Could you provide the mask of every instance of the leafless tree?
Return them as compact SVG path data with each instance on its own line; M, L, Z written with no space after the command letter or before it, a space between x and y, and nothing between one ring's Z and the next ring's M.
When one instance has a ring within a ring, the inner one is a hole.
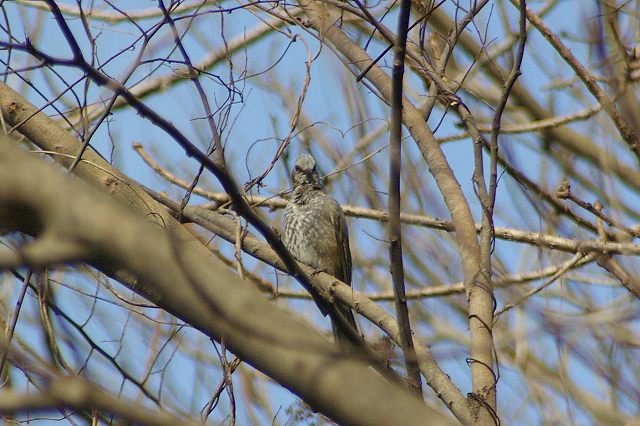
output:
M605 0L578 3L505 0L247 2L243 1L73 2L1 0L0 167L0 268L0 415L8 424L52 419L71 423L202 424L451 424L634 424L640 421L638 306L640 149L637 81L640 76L640 2ZM332 195L341 202L350 223L354 287L295 261L278 236L294 157L310 151L317 159ZM356 312L362 336L342 321L358 348L346 354L328 338L329 317L340 322L336 303L346 304Z

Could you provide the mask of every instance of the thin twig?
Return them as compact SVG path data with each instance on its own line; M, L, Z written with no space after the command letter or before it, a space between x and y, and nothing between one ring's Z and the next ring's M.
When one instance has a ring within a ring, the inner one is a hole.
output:
M21 309L32 274L33 270L28 269L22 281L23 281L13 314L7 328L5 335L5 340L7 345L11 344ZM9 351L5 350L0 356L0 377L3 377L3 370Z
M640 231L629 227L602 212L602 207L598 201L593 204L583 201L571 192L570 185L568 180L563 180L556 192L556 196L560 199L565 199L570 201L592 214L610 226L617 228L634 237L640 237ZM604 232L605 236L607 235L605 230L598 229L598 232Z
M550 278L541 285L531 290L519 299L517 301L506 304L503 308L496 312L494 316L494 323L504 313L515 307L520 305L532 296L538 293L550 285L581 261L591 261L596 259L598 255L594 253L590 254L585 257L584 253L578 251L570 261L565 264L563 268L558 271Z
M640 255L640 245L626 242L614 242L565 238L552 234L526 231L507 227L494 227L495 237L502 240L511 241L568 252L576 252L580 250L586 253L595 251L605 253L632 255ZM518 181L528 186L534 192L553 204L555 208L589 230L596 231L596 226L576 215L550 192L545 190L501 159L501 165L507 168ZM417 214L401 213L400 218L402 223L450 232L456 231L452 222ZM184 188L189 184L172 174L155 162L144 150L140 144L134 144L134 148L142 158L155 172L168 181ZM384 211L348 205L342 205L343 212L348 216L387 222L389 218L388 213ZM286 207L286 200L272 196L266 197L251 195L247 195L247 200L252 207L260 206L272 209L280 209ZM193 192L219 204L228 203L231 199L227 193L208 191L196 187ZM480 232L481 224L475 224L476 232ZM608 238L616 237L607 233Z

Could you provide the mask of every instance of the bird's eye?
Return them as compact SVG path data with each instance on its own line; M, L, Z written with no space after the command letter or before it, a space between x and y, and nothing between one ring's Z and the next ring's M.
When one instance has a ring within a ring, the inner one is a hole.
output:
M301 172L302 171L300 167L297 165L295 165L294 170L294 171L299 172Z

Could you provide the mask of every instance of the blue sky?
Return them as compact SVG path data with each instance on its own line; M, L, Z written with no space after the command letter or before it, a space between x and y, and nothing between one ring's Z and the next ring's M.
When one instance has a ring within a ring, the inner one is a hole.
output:
M282 35L269 36L233 58L234 68L230 75L227 62L209 70L212 75L200 78L211 102L224 102L228 92L215 76L228 81L231 75L244 92L229 112L230 118L223 134L228 164L239 182L244 183L266 168L285 135L298 98L303 89L308 46L313 57L320 51L318 41L299 27L290 27L302 39L289 45L289 38ZM220 378L217 368L192 359L214 353L210 341L187 327L178 332L179 341L194 353L173 352L177 340L172 340L160 351L164 342L150 341L156 334L136 326L124 310L99 300L92 315L85 296L77 294L78 287L94 293L95 281L76 277L73 291L61 287L56 291L60 306L79 322L90 318L85 330L120 358L134 374L142 374L152 361L136 359L136 354L155 344L159 353L150 382L159 387L164 373L174 379L175 388L169 386L166 395L181 399L181 405L197 413ZM356 83L333 53L325 46L312 65L311 80L302 111L315 125L293 139L289 151L291 158L307 149L307 142L318 135L331 141L335 156L327 155L318 144L311 147L325 172L331 171L336 159L349 154L363 133L384 124L390 111L364 85ZM137 141L162 164L183 178L191 179L198 167L159 129L129 109L120 109L96 132L91 145L109 159L113 145L114 164L136 180L155 189L167 191L179 199L185 192L170 187L154 174L130 148ZM210 136L194 85L183 83L144 99L146 103L171 121L204 150ZM572 72L555 53L526 52L521 82L542 89L535 92L542 103L552 98L556 111L575 111L595 101L591 98L577 99L568 92L544 90L550 75L571 77ZM194 63L208 51L204 42L222 46L221 30L229 41L260 23L249 12L237 11L229 14L211 14L201 18L205 23L183 41ZM41 30L43 35L35 39L35 46L52 55L67 58L71 55L58 28L48 15L38 22L35 11L15 3L4 3L14 35L20 39ZM461 345L442 343L435 328L424 327L417 331L427 342L433 341L433 352L464 393L471 391L465 350ZM537 232L542 219L533 211L507 175L500 181L495 225L513 225L502 220L513 218L512 212L522 214L521 226ZM537 178L543 169L550 187L562 178L562 171L549 165L528 143L538 143L530 136L502 137L501 144L511 151L522 169ZM595 9L592 2L562 1L544 21L557 32L579 36L578 26L590 23ZM130 26L95 22L91 29L97 37L98 57L100 63L128 46L137 34ZM496 254L514 270L529 270L547 265L551 258L533 248L497 241ZM473 160L469 141L446 143L443 148L468 198L475 200L471 179ZM352 245L362 246L362 257L386 251L383 228L375 222L350 219ZM504 365L499 390L500 411L508 414L515 407L527 411L521 374ZM549 363L556 361L563 345L541 329L546 319L529 317L524 320L528 329ZM366 196L348 170L330 186L335 197L343 203L366 205ZM504 38L496 5L487 6L476 22L479 32L486 29L490 47ZM453 323L461 333L467 329L462 315L437 298L420 303L431 315ZM602 384L592 373L592 364L571 363L570 376L593 389ZM272 194L284 189L285 169L281 161L264 182L261 194ZM117 388L120 384L111 377L109 366L92 355L88 374ZM275 407L289 407L296 399L286 390L267 384L264 391ZM343 93L350 91L366 106L366 119L357 120L348 112ZM443 218L449 217L439 196L433 196L412 207L428 206L422 213ZM121 55L105 69L117 79L134 60L135 50ZM174 46L166 30L154 37L153 57L161 57ZM307 301L297 301L289 304L328 330L328 324ZM590 288L594 298L600 302L618 299L625 294L617 288ZM20 323L20 336L41 348L38 324ZM572 309L560 298L529 301L541 311L549 307L562 311ZM449 111L435 136L459 133L457 121ZM156 325L170 330L180 327L156 309L144 309L150 317L168 323ZM405 227L405 238L427 239L435 231ZM38 71L31 73L32 82L50 96L49 84ZM111 95L104 89L91 84L88 99L93 102ZM159 64L154 62L141 66L129 81L136 82ZM637 193L609 181L633 205L637 205ZM404 156L415 161L420 153L408 138L404 146ZM85 50L89 51L79 20L69 22ZM453 270L452 278L461 279L458 265L433 265L434 272ZM463 92L461 98L486 118L487 110ZM266 85L276 81L288 95L286 100L274 95ZM368 148L368 153L382 148L389 142L386 132ZM75 69L57 67L67 82L80 76ZM155 7L154 1L125 2L128 9ZM577 56L587 55L587 44L577 41L570 46ZM435 187L426 167L417 171L429 188ZM220 189L214 178L204 175L201 182L210 189ZM177 65L164 64L153 76L173 73ZM532 46L542 45L539 33L531 31L529 42ZM36 317L33 302L24 307L24 318ZM499 307L513 296L509 293L497 292ZM374 184L377 191L387 191L384 175ZM385 168L386 149L373 156ZM27 97L39 106L43 99L30 90ZM416 79L408 78L408 88L424 89ZM428 121L433 126L443 117L440 109ZM532 411L523 417L535 425L539 420ZM223 420L226 405L223 401L215 419ZM565 223L557 229L571 235L573 228ZM583 422L580 411L571 412L577 425ZM83 360L88 347L78 348L77 360ZM15 77L9 77L8 84L15 88L22 86ZM574 283L564 281L553 286L571 289ZM98 294L112 301L113 296L101 287ZM501 321L518 321L515 310ZM356 278L353 284L363 291L368 287ZM389 27L395 28L393 13L385 21ZM376 55L382 45L374 43L369 51ZM287 417L284 408L277 417L283 424ZM244 76L267 71L264 75L243 80ZM267 213L277 225L280 213ZM481 217L477 204L472 207L476 219ZM198 377L181 385L180 377ZM289 279L279 276L281 285L290 285ZM36 28L26 27L23 23L40 22ZM252 268L256 263L247 257L247 267ZM109 318L108 324L98 320L103 315ZM581 123L575 129L589 132ZM392 313L393 306L387 302L384 306ZM453 250L445 245L434 250ZM127 290L117 286L118 291L128 295ZM75 275L66 274L66 283ZM131 387L125 393L136 394ZM535 10L540 5L530 1ZM272 65L286 51L281 61ZM194 196L193 203L203 201Z

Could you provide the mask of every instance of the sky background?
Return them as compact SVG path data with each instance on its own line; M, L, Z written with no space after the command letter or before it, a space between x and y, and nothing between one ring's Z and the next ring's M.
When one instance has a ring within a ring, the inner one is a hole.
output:
M233 72L225 60L200 79L212 103L228 103L228 88L220 82L233 80L241 92L235 95L223 132L226 160L238 182L245 183L267 168L289 126L296 103L304 87L305 63L309 56L315 57L302 113L314 124L296 131L284 161L279 161L257 194L270 195L285 189L287 166L297 154L309 150L318 158L323 173L331 172L339 159L349 156L365 133L387 125L390 110L365 85L356 82L333 52L300 27L287 28L299 38L294 44L283 34L271 35L233 56ZM105 285L113 285L116 292L132 299L133 294L116 283L106 284L102 279L65 271L52 274L61 280L55 295L60 307L106 350L118 358L134 376L150 371L151 388L163 389L162 399L197 414L220 379L220 371L206 355L216 357L212 343L204 336L156 309L140 309L148 320L119 307ZM151 170L131 148L138 142L161 164L185 180L193 179L198 167L166 134L129 108L116 110L92 137L91 145L124 173L141 183L180 200L185 191L168 185ZM145 103L168 119L204 151L211 138L195 87L185 81L144 99ZM578 98L565 91L550 90L549 78L563 76L569 80L573 73L557 55L549 51L526 51L520 82L540 89L535 92L541 102L552 98L556 112L579 110L595 102L591 97ZM183 41L193 63L208 54L211 46L221 46L254 28L260 21L248 11L236 10L231 13L210 13L199 17L193 31ZM70 58L71 52L51 16L19 2L4 2L3 7L13 35L20 41L29 36L38 48L58 58ZM133 62L140 44L126 52L139 34L127 23L115 24L92 20L91 32L97 37L97 60L108 74L119 79ZM561 1L543 21L569 41L576 37L570 48L579 58L587 55L589 47L580 41L585 26L593 25L597 11L593 1ZM497 195L496 226L508 225L504 218L520 217L523 230L540 231L541 220L509 177L503 176ZM466 395L471 389L464 346L442 343L435 328L422 327L417 332L424 343L438 342L431 347L439 363ZM521 373L503 364L500 369L499 400L500 412L536 424L541 421L527 404L526 389ZM543 173L552 188L562 177L562 171L545 163L530 136L501 137L502 150L511 154L521 169L536 177ZM497 241L496 252L508 270L530 270L547 266L549 259L536 248ZM112 366L97 354L88 358L89 345L64 348L77 367L86 362L85 374L113 390L122 385ZM466 31L484 37L490 49L506 39L497 7L509 7L513 29L516 25L515 8L491 2ZM467 197L475 200L472 184L473 162L471 146L466 140L445 143L443 149ZM362 257L386 252L383 229L377 222L349 219L352 246L359 245ZM331 192L342 204L367 205L366 195L358 178L358 164L329 181ZM547 319L526 317L514 310L501 321L518 322L532 335L550 364L563 354L555 338L539 329ZM427 199L417 199L408 212L448 219L448 213L423 162L417 172L430 190ZM38 71L25 73L48 99L65 85L82 77L80 71L58 66L59 79ZM21 315L19 338L44 351L36 303L32 294ZM297 397L266 380L260 392L278 408L276 423L285 425ZM572 361L569 376L606 398L606 390L587 359ZM126 84L130 87L146 78L175 73L179 65L151 61L139 67ZM419 302L428 315L453 323L464 334L467 325L437 298ZM404 239L425 242L425 255L455 251L453 244L428 247L429 235L439 231L405 226ZM438 109L428 120L438 137L460 133L454 115ZM370 153L384 166L389 135L383 131L373 144L351 157L351 165ZM175 46L166 28L154 37L147 58L165 57ZM328 323L308 301L276 302L296 308L298 312L328 331ZM43 97L14 76L7 76L7 83L37 105L44 105ZM604 286L591 289L598 302L614 302L621 297L620 289ZM421 102L426 88L413 76L408 77L406 89L414 101ZM343 100L350 98L366 105L367 116L356 121ZM110 91L92 84L88 87L87 99L92 102L110 99ZM408 137L402 147L407 163L419 163L420 153ZM624 194L628 205L638 206L638 194L628 188L605 181L615 191ZM559 299L528 301L570 313L573 307ZM79 20L68 21L86 53L91 51ZM155 8L155 1L122 1L113 4L130 9ZM567 410L575 424L586 424L587 418L568 401ZM211 418L218 422L225 419L228 402L225 395ZM203 188L221 190L214 178L205 172L200 181ZM6 274L1 284L6 294L17 291L16 281ZM328 156L323 146L314 145L318 134L331 141L333 152ZM367 291L366 276L358 270L353 281L357 289ZM435 265L433 271L451 271L460 280L459 265ZM619 405L631 415L635 411L633 393ZM472 94L461 92L459 96L473 108L480 103ZM373 189L386 192L386 168ZM541 45L540 35L534 30L529 33L529 46ZM26 65L24 55L15 54L11 62L17 68ZM373 41L367 51L375 57L384 46ZM278 285L300 289L279 273ZM280 223L281 212L264 212L276 225ZM383 22L395 29L395 13L390 13ZM123 394L137 395L137 389L124 383ZM498 306L503 306L509 293L497 292ZM288 97L273 94L273 84L279 85ZM158 21L156 17L140 22L145 29ZM560 226L556 230L572 236L574 228ZM571 126L582 132L590 132L588 126L580 123ZM157 358L140 358L139 354L154 352ZM529 6L537 11L544 2L531 2ZM247 269L257 264L245 255ZM475 218L480 219L480 208L472 206ZM57 112L48 107L44 110L56 119ZM360 320L369 336L376 333ZM251 423L251 419L239 417L239 424ZM190 203L202 203L204 199L194 196ZM393 313L393 304L383 303L384 308ZM83 81L76 86L77 93L83 93ZM147 327L164 329L155 335ZM424 393L433 400L433 392L427 388ZM166 341L153 337L171 335ZM78 335L69 325L67 333ZM442 6L452 10L452 1ZM388 68L389 55L382 62ZM65 111L64 102L55 103ZM264 270L272 278L274 271Z

